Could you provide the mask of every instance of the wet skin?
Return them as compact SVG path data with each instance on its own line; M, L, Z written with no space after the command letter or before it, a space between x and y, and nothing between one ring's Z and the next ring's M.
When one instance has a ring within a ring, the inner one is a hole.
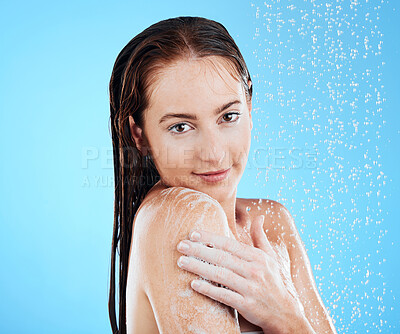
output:
M183 253L190 263L176 268L163 269L180 276L179 271L199 275L229 288L225 289L203 281L200 288L191 288L197 293L236 309L240 314L239 320L241 330L262 329L271 333L291 330L300 333L313 333L312 327L319 332L334 333L333 326L316 289L307 255L292 218L287 210L277 202L265 200L236 199L237 187L245 167L249 150L252 124L251 119L251 102L247 101L242 85L229 74L216 57L212 62L205 60L181 61L167 68L154 85L150 106L146 112L144 128L140 130L130 117L131 130L137 146L145 154L150 152L163 182L156 185L146 197L145 202L160 203L164 200L160 196L163 190L175 187L189 188L202 193L217 201L224 219L214 222L217 230L208 222L203 226L194 224L182 228L194 227L201 232L200 240L186 240L189 250L178 249L177 245L183 238L168 240L173 244L176 260ZM153 304L147 308L147 319L154 330L157 313L163 310L153 308L158 300L151 301L151 284L146 298ZM198 174L230 169L223 181L209 181ZM149 252L150 243L145 242L145 238L157 238L157 227L151 235L144 233L135 236L144 240L138 254ZM163 217L173 210L183 209L159 205L153 214ZM127 296L127 309L140 318L133 296L131 303ZM143 272L152 272L151 265L143 258ZM217 228L226 219L227 233ZM134 217L138 227L137 232L146 231ZM165 243L167 237L159 233L160 243ZM146 288L138 287L138 291L144 296ZM168 313L163 313L162 320L168 322ZM178 320L171 317L168 327ZM188 114L172 118L170 114ZM196 215L187 208L186 215ZM212 243L214 248L206 247L206 243ZM235 325L226 323L227 328ZM191 302L195 304L196 294ZM147 302L143 296L142 305Z

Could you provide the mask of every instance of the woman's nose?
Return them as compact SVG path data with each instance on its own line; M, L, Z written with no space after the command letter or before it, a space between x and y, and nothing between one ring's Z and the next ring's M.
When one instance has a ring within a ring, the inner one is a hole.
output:
M207 162L211 168L211 165L216 166L221 166L224 160L226 152L226 149L222 139L218 134L207 132L201 137L201 141L198 146L197 154L201 161Z

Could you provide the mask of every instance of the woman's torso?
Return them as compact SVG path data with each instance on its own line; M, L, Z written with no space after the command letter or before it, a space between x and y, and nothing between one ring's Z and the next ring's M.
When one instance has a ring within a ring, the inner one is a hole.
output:
M236 203L237 225L237 230L235 234L231 233L232 237L241 242L253 246L253 243L250 234L250 230L251 224L258 215L265 214L264 230L267 230L267 236L272 246L279 247L276 242L278 238L279 231L273 228L268 228L272 223L265 212L271 212L271 207L270 203L274 201L237 198ZM139 276L131 274L134 268L129 268L128 273L129 296L127 292L127 300L132 303L141 307L132 306L132 310L137 314L128 314L135 319L140 319L140 332L147 333L158 333L158 329L152 308L146 295L139 283ZM261 328L249 322L238 313L238 317L240 328L242 332L253 331L262 331ZM146 196L141 206L146 202L155 197L164 187L155 185ZM288 255L286 258L286 266L290 265ZM132 254L128 257L131 258Z

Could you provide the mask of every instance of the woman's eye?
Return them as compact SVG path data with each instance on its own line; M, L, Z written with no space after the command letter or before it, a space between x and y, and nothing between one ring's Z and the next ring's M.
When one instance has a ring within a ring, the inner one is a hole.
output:
M175 134L177 134L186 133L190 128L189 124L183 123L179 123L177 124L172 126L167 130ZM238 120L241 113L237 112L229 112L231 113L227 113L222 116L223 122L224 123L233 123L237 121Z
M222 117L225 122L233 122L237 120L240 117L238 116L242 114L238 112L230 112L232 113L227 113L222 116L224 117ZM236 115L236 117L233 116Z
M183 123L178 123L180 124L177 124L169 128L168 130L174 133L183 133L187 131L184 131L185 126L186 127L190 128L189 127L187 124ZM177 131L172 131L172 130L176 130Z

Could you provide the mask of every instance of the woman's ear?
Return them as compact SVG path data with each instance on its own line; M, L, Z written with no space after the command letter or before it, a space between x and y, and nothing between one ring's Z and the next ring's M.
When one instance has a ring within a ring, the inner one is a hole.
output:
M132 116L129 116L129 124L130 132L132 137L135 142L137 149L141 152L143 156L147 155L147 150L146 145L143 134L143 130L136 124Z

